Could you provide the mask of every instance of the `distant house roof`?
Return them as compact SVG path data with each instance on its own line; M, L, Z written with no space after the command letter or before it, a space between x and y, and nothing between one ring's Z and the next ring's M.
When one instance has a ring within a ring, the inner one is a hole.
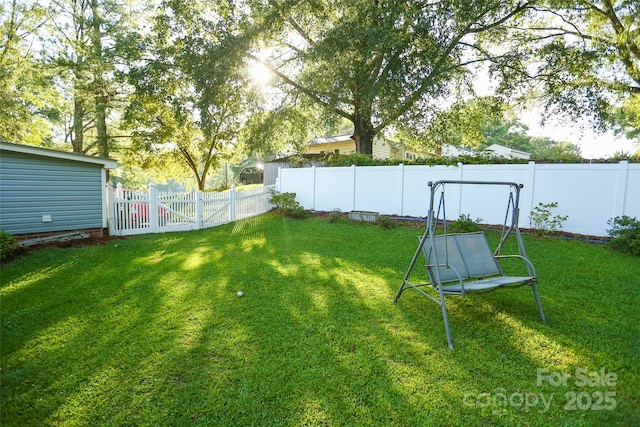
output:
M335 136L319 138L314 138L313 140L309 141L309 145L313 145L326 144L338 142L345 142L351 140L352 140L352 135L338 135L340 136Z
M491 151L499 155L506 157L525 159L531 159L531 154L523 151L497 144L492 144L485 149Z
M116 160L108 158L91 156L75 153L67 152L40 147L11 143L0 141L0 150L8 151L52 158L68 160L81 162L101 165L105 169L116 169L118 165Z
M311 162L320 162L325 158L325 154L318 154L314 153L310 154L305 153L303 154L296 154L290 155L265 162L266 163L272 163L295 162L300 162L301 159Z
M334 136L319 138L315 138L308 142L308 146L327 144L352 141L355 145L355 142L352 135L337 135L339 136ZM406 145L401 142L392 140L382 137L375 137L374 141L380 141L389 145L394 148L399 148L406 149Z
M492 144L483 151L492 153L495 155L506 157L524 159L530 159L531 154L526 152L501 145L497 144ZM467 147L460 147L447 144L444 144L442 148L442 155L454 157L461 155L475 155L476 151Z
M475 154L475 151L467 147L460 147L448 144L443 144L441 152L443 156L448 156L453 157L463 155L471 155Z

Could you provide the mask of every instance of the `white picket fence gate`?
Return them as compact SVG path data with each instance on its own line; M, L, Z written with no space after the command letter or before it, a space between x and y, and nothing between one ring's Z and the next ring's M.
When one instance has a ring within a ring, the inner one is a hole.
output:
M123 189L121 183L115 187L108 185L109 234L119 236L164 232L193 230L211 227L262 214L273 208L268 201L270 197L269 190L274 186L268 186L246 189L239 191L233 185L230 191L222 192L160 192L150 183L147 191L131 190Z

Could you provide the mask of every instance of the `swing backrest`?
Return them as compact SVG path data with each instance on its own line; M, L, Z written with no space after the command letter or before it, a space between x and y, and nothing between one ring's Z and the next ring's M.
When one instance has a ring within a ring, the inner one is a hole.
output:
M433 248L430 238L427 238L423 246L424 253L431 278L434 284L436 277L435 272L437 268L441 283L456 282L461 280L502 275L502 272L495 258L483 232L475 232L471 233L449 234L433 236Z

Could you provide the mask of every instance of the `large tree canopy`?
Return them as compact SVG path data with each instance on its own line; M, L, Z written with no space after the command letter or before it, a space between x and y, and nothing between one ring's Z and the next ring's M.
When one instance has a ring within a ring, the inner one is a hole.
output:
M36 4L28 4L14 0L15 1L0 3L0 140L33 144L50 144L52 140L51 123L59 121L60 115L59 105L60 99L54 88L53 74L46 68L38 56L37 41L42 25L47 19L46 9Z
M142 164L165 159L179 160L203 187L208 171L231 151L248 150L263 156L281 151L282 143L303 148L308 139L346 121L350 123L358 152L371 154L374 135L390 132L434 145L451 136L471 145L481 137L510 138L514 132L494 118L492 109L466 109L472 115L456 119L466 134L455 133L450 112L437 115L473 95L473 68L486 63L501 78L504 95L525 95L530 102L531 89L550 106L549 115L596 116L601 127L612 127L632 138L640 136L640 5L632 0L336 0L222 0L208 3L189 0L138 1L120 0L50 0L38 6L36 0L13 0L0 3L0 138L23 143L66 143L66 148L90 154L125 156ZM264 93L269 97L267 111L256 108L263 100L258 90L253 92L245 71L252 60L271 70L276 87Z
M602 129L612 127L630 137L638 137L640 125L640 4L637 0L546 0L536 6L536 14L532 14L528 25L511 28L505 38L519 41L521 62L508 69L493 69L498 73L517 70L504 81L508 93L523 87L522 83L530 83L550 108L548 114L566 117L570 119L588 116L592 117L596 126Z
M253 58L265 64L294 91L353 123L357 152L371 154L373 137L389 127L414 127L432 115L449 95L458 90L469 70L468 66L477 62L490 60L499 65L506 54L492 55L482 45L482 34L497 31L532 9L533 2L520 1L472 0L449 2L382 1L357 0L301 2L272 0L265 9L263 2L254 7L255 28L268 38L263 42L270 48L268 58L254 53Z
M118 94L122 92L122 81L117 80L116 66L122 57L121 51L128 48L123 41L127 39L126 34L132 30L131 15L136 11L129 5L125 5L119 0L53 0L48 3L48 18L41 42L49 68L55 72L57 85L66 98L64 138L66 143L70 143L75 152L96 154L109 157L113 144L109 130L109 113L118 99Z
M217 166L236 143L244 123L252 112L259 98L247 83L242 54L232 36L235 31L235 10L224 2L197 9L193 3L172 2L156 12L153 29L146 38L145 46L148 59L139 61L129 72L129 79L134 91L126 111L125 120L132 133L132 155L146 165L158 166L158 162L176 162L188 170L195 179L200 190L204 189L209 171Z

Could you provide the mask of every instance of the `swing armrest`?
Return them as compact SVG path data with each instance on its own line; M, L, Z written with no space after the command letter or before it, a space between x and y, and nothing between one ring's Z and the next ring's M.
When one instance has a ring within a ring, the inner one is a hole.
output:
M498 255L493 257L498 261L501 259L505 259L514 258L520 259L524 261L528 271L532 277L536 278L537 277L537 273L535 268L531 261L527 258L521 255Z
M457 269L451 265L441 264L438 266L434 265L436 264L432 264L427 266L430 271L438 267L451 269L457 277L458 284L460 285L461 291L463 295L465 294L464 281L463 277ZM432 285L436 290L436 286L441 286L445 283L453 283L455 280L449 280L442 283L442 278L440 284L436 283L436 276L434 271L430 275L432 279Z

